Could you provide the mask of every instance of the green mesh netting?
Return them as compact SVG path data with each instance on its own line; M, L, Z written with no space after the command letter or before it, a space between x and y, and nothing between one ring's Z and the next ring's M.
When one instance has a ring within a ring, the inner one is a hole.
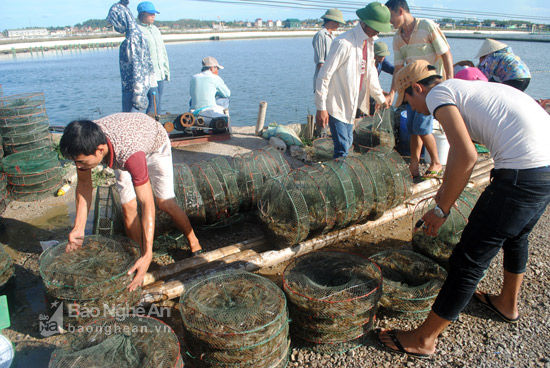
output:
M141 367L170 368L181 368L183 365L178 338L170 327L165 323L153 318L144 316L132 316L119 320L112 318L94 321L79 329L68 337L66 341L52 353L49 364L49 368L74 368L105 367L130 368Z
M335 229L340 229L345 227L351 223L355 215L355 194L352 180L346 169L345 165L340 161L327 161L322 164L316 164L313 166L323 173L324 178L328 183L332 190L334 200L332 202L334 206L335 216Z
M241 206L243 210L248 210L255 209L262 190L264 177L261 169L255 159L251 156L237 154L233 158L231 166L237 171L237 183L238 183L241 200Z
M395 145L395 139L393 129L393 116L392 109L388 108L374 113L374 116L365 117L359 122L356 125L354 132L354 146L361 152L370 148L382 146L389 147L391 150Z
M15 153L27 152L28 151L33 152L37 150L47 149L52 150L53 148L53 142L50 136L46 136L45 138L38 139L38 140L26 143L17 143L15 144L3 143L4 150L7 155Z
M382 279L379 268L367 258L349 253L333 251L321 251L310 253L292 260L283 272L283 287L289 303L290 316L293 322L291 326L291 336L301 342L307 342L306 346L320 352L343 352L359 346L362 342L362 336L372 328L379 300L382 293Z
M308 166L304 166L291 171L289 175L294 181L297 190L301 192L308 207L309 215L309 223L310 233L326 233L333 229L336 220L335 216L334 195L328 181L324 179L322 172L315 168Z
M45 110L45 101L43 93L24 93L26 94L21 94L9 96L4 96L0 98L0 121L4 118L27 115Z
M8 191L7 184L7 176L4 172L0 173L0 216L5 211L10 202L11 198Z
M10 185L9 189L12 199L20 201L35 201L55 195L61 186L62 180L62 170L52 170L41 176L31 175L26 175L28 179L33 183L31 184L26 184ZM24 175L20 175L18 180L23 181Z
M33 143L43 139L49 137L49 125L47 122L35 125L34 129L27 132L19 133L10 133L2 135L2 141L4 145L17 145Z
M41 149L41 150L17 153L8 156L3 159L2 162L3 171L9 174L32 174L41 172L59 166L59 161L57 152L53 151L50 149Z
M456 201L446 221L439 229L438 236L434 237L427 235L420 229L413 232L412 240L413 250L433 260L443 267L448 268L448 261L451 254L462 235L464 228L468 222L468 218L479 196L479 192L474 189L466 188ZM415 208L413 215L413 227L425 213L434 208L436 204L434 198L429 198L419 203Z
M54 167L40 172L35 173L23 174L6 174L7 181L10 185L17 186L34 185L38 184L43 183L53 178L59 178L61 175L62 167Z
M139 247L131 239L119 236L110 238L97 235L92 235L84 238L82 247L72 252L66 252L67 241L50 248L41 254L39 261L39 271L48 293L56 298L72 300L98 300L126 289L133 277L127 273L140 256Z
M318 138L313 141L314 156L317 161L325 161L333 159L334 155L334 145L331 137L324 137L322 138Z
M259 214L262 221L264 233L269 241L282 248L296 244L303 240L308 236L310 227L310 219L308 206L300 187L297 187L292 179L287 176L281 176L269 179L264 183L262 194L258 202Z
M4 249L5 245L0 244L0 287L6 284L10 278L14 275L15 272L12 260L9 254Z
M45 110L43 111L37 112L29 115L0 119L0 135L4 136L12 134L21 134L30 132L36 129L37 126L43 124L48 124L49 120Z
M353 157L339 158L335 161L344 163L347 173L349 174L353 184L355 201L355 212L351 220L352 223L367 220L371 213L374 207L374 187L366 168L361 162Z
M280 175L285 175L289 173L290 171L290 167L287 160L283 156L280 151L279 151L273 147L270 146L262 149L274 162L277 167L277 174Z
M174 186L176 197L178 204L186 213L192 224L203 224L206 220L205 208L202 197L198 190L195 178L188 165L184 163L174 164Z
M93 227L92 233L95 235L100 235L110 237L116 234L122 234L124 230L123 214L118 191L115 186L97 186L94 208Z
M412 195L413 180L408 166L399 153L390 148L384 147L380 147L376 149L370 149L367 154L373 154L381 158L387 169L385 172L390 174L385 176L386 181L388 184L388 199L391 199L390 207L395 207L402 203Z
M241 199L237 179L237 173L230 165L226 158L222 156L209 160L210 166L214 169L226 195L228 216L236 214L239 210Z
M205 209L206 223L211 224L225 219L229 216L228 209L229 205L227 196L215 170L211 164L206 161L201 161L190 166L192 172L195 178L197 188L203 200L203 204Z
M426 317L446 278L447 274L445 270L430 259L412 251L404 250L387 250L374 255L369 258L380 267L383 278L383 294L380 300L380 305L387 310L397 313L400 317L413 319Z
M367 173L367 177L370 181L373 189L373 207L369 216L367 217L370 219L376 219L382 216L384 212L388 208L388 198L386 182L384 178L384 173L381 167L383 163L378 160L373 160L363 155L360 155L349 158L359 161L364 166Z
M187 285L180 299L180 307L184 330L184 337L188 354L192 358L193 366L204 367L252 367L256 368L285 366L288 359L289 342L288 337L288 316L285 296L281 290L270 280L257 275L241 271L231 271L211 275L194 280Z

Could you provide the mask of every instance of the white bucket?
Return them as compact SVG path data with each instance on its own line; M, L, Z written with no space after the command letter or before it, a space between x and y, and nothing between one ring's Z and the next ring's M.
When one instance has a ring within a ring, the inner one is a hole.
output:
M448 153L450 146L446 137L445 133L433 133L435 140L439 158L441 165L446 165L448 156ZM424 157L424 161L429 164L431 163L431 158L426 148Z

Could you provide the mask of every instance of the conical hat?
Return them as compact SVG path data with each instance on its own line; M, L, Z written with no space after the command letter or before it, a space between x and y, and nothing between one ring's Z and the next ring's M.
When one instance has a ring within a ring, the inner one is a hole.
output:
M493 39L487 38L482 45L480 49L475 57L476 59L502 49L508 47L508 45Z

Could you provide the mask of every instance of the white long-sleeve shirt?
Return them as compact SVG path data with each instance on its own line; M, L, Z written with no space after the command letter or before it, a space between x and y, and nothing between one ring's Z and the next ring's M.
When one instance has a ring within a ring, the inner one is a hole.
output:
M357 26L336 38L333 42L326 60L319 72L316 84L315 101L317 110L325 110L333 117L345 123L352 124L354 123L357 108L361 108L362 112L368 112L369 100L370 95L379 103L386 101L380 85L374 59L374 42L377 37L368 37L359 24ZM363 83L360 91L360 83L363 54L363 46L365 39L367 43L367 58Z

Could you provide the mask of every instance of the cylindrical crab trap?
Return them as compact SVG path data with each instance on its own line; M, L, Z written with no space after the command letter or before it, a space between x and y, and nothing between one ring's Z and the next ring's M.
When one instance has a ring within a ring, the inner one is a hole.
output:
M292 179L286 175L269 179L265 182L262 195L258 203L259 215L262 221L264 233L267 234L266 238L277 246L281 248L287 247L298 243L303 240L308 236L310 227L310 217L307 203L299 187L297 187Z
M205 206L201 195L197 187L197 184L195 178L188 165L184 163L176 163L174 166L174 186L176 197L178 204L186 213L192 224L204 224L206 220Z
M2 135L3 146L6 154L14 153L33 150L39 148L51 146L52 142L50 138L49 127L49 122L43 122L35 125L34 129L21 133L7 133Z
M449 257L460 240L462 233L479 194L475 189L465 189L455 203L450 212L449 216L440 228L436 237L426 235L422 229L413 232L412 239L413 250L433 260L440 265L447 269ZM434 198L429 198L422 201L416 205L413 215L413 226L420 220L425 213L434 208L436 204Z
M248 210L255 209L262 190L264 178L263 173L256 160L250 155L242 155L238 154L233 157L231 166L237 171L237 179L241 200L241 206L243 210Z
M387 310L393 312L401 317L413 319L426 317L447 276L446 271L430 259L412 251L404 250L387 250L374 255L369 258L378 265L381 270L383 278L383 294L380 300L380 305Z
M183 368L184 365L177 336L171 328L163 322L152 317L140 316L131 316L120 320L116 318L108 318L97 320L79 328L67 338L63 345L54 350L51 356L49 364L49 368L66 368L113 367L129 368L142 367L169 368Z
M127 273L140 256L139 247L131 239L123 237L115 237L109 238L97 235L92 235L85 238L81 247L71 252L66 252L67 241L50 248L41 254L39 261L39 271L49 296L64 301L64 311L79 322L85 321L88 316L84 311L88 311L93 307L110 310L136 306L140 299L140 289L130 292L127 288L134 276ZM108 309L102 308L107 305Z
M5 245L0 244L0 288L4 286L14 275L15 272L12 260L8 253L4 250Z
M316 168L308 166L303 166L290 172L289 176L294 182L295 187L302 195L308 207L309 215L309 221L310 233L326 233L333 229L336 220L335 217L334 194L327 180L325 180L321 172Z
M332 160L334 156L334 146L332 138L328 137L324 137L322 138L318 138L313 141L314 156L317 161L325 161Z
M190 167L195 179L198 190L203 200L203 204L205 209L206 221L207 224L213 224L225 219L229 216L228 211L229 205L227 197L222 184L219 179L212 165L206 161L201 161L190 166Z
M185 293L180 297L180 309L182 317L185 343L192 367L228 367L281 368L287 366L289 350L288 327L289 322L285 296L279 288L270 280L254 274L241 271L229 271L215 274L192 281L185 289Z
M210 166L212 167L218 178L226 195L227 207L227 213L229 217L236 214L239 210L241 200L237 180L237 173L230 165L226 158L221 156L209 161Z
M108 237L118 234L122 234L124 230L123 216L119 193L115 186L98 186L96 192L92 233L95 235L100 235Z
M372 116L364 117L356 126L354 130L354 147L360 152L368 151L371 148L384 146L392 149L395 145L395 139L393 129L393 115L390 109L386 109L377 112Z
M374 209L375 204L374 195L374 184L368 171L361 161L352 156L350 157L337 159L336 162L342 162L350 177L354 188L355 206L355 212L352 218L352 223L356 223L362 221L367 220Z
M344 228L352 222L355 216L355 203L356 203L354 186L352 182L352 179L342 161L337 161L331 160L320 164L316 164L312 167L316 168L323 173L323 177L328 183L332 190L334 200L332 202L334 206L335 218L335 223L334 228L339 229Z
M334 251L311 252L295 259L288 265L283 274L283 287L289 303L289 308L292 321L291 336L297 339L307 347L319 352L329 353L346 351L362 345L364 334L373 328L378 303L382 293L382 278L380 270L373 262L364 257L349 253Z
M269 146L261 149L263 150L271 159L274 164L276 165L277 171L277 175L285 175L289 173L290 171L290 167L287 160L283 157L282 153L273 147Z
M43 92L37 93L27 93L8 96L4 96L0 98L0 119L12 117L23 116L35 113L39 111L45 110L45 100ZM1 121L0 125L3 125Z
M7 181L7 174L1 171L0 176L0 215L3 214L10 202L10 198L7 186L8 182Z
M26 201L33 201L48 196L52 195L58 190L63 175L59 166L59 160L56 152L49 149L42 149L40 150L30 151L13 154L6 157L2 160L3 171L6 173L10 191L13 198L17 200Z

